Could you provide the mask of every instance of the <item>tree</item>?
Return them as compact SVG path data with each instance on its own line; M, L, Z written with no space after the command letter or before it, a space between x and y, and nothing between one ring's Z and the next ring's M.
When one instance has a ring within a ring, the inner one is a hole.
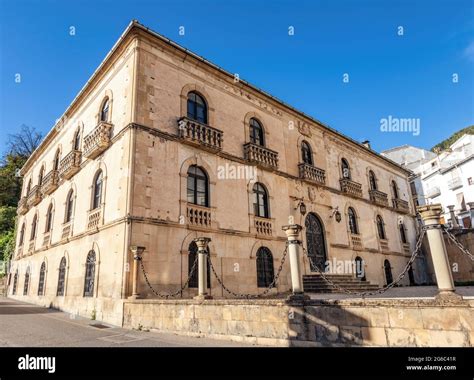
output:
M448 148L457 140L465 134L469 134L473 135L474 133L474 125L472 125L458 131L453 134L448 138L439 143L432 148L431 147L431 151L436 153L444 150Z
M17 174L26 161L26 157L9 154L3 159L0 168L0 207L9 206L16 207L20 198L21 193L22 181L21 177Z
M0 209L0 236L3 234L12 230L15 228L16 208L17 207L9 206L1 206Z
M8 154L15 156L19 156L24 158L28 158L39 145L43 137L41 133L37 132L35 128L23 124L21 127L20 132L14 134L10 134L7 143L8 150Z

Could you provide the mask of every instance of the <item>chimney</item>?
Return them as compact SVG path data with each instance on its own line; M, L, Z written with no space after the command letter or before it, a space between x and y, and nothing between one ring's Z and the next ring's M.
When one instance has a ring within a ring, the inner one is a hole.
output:
M363 142L362 140L362 145L369 149L371 149L370 142L369 140L364 140Z

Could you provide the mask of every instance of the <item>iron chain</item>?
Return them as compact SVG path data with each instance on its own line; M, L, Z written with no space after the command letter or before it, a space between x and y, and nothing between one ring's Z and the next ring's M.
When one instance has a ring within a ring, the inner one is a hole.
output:
M458 241L454 235L445 227L443 227L443 228L447 235L450 240L457 246L459 250L465 254L473 261L474 261L474 255Z

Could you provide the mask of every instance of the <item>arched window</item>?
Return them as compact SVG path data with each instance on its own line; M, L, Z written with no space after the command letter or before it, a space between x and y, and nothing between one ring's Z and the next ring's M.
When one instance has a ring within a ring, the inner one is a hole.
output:
M194 241L190 243L188 250L188 276L191 276L188 286L190 288L198 288L198 264L197 261L193 272L191 275L191 271L196 260L198 255L198 246ZM207 264L207 288L210 288L210 279L211 273L209 260L206 260Z
M350 167L348 161L344 158L341 159L342 178L349 179L351 179L351 174Z
M264 146L264 132L263 128L261 124L257 119L253 118L251 118L249 124L250 122L249 128L250 126L249 134L250 132L250 142L261 146Z
M32 184L32 182L31 177L28 182L28 184L26 190L26 196L28 196L31 190Z
M403 223L399 224L400 237L403 244L406 244L407 242L406 234L405 229L405 227Z
M54 161L54 165L53 166L55 171L59 170L60 158L60 151L59 148L56 152Z
M311 271L317 271L317 269L324 270L327 258L325 238L324 229L323 225L319 217L317 217L315 213L310 212L306 217L305 222L306 234L307 254L309 259L310 267Z
M44 294L44 288L45 278L46 266L45 262L43 262L40 269L39 281L38 288L38 296L43 296Z
M380 239L385 240L386 238L384 222L381 216L379 215L377 215L376 220L378 235Z
M66 258L64 257L63 256L60 262L58 274L57 297L58 296L64 296L65 285L66 265Z
M303 162L309 165L313 165L312 152L310 145L305 141L303 141L301 146L301 150L302 158Z
M27 267L26 273L25 274L24 285L24 289L23 294L24 296L28 294L29 287L30 273L30 267Z
M253 198L254 214L259 217L265 218L269 218L269 214L268 195L266 190L264 186L259 183L255 183L253 187Z
M80 137L81 139L80 133L80 129L78 129L75 134L74 136L73 145L73 150L79 151L80 149Z
M110 103L109 98L105 98L102 104L102 106L100 112L100 121L107 122L109 121L109 109Z
M93 185L93 194L92 205L92 209L95 209L101 206L102 197L103 179L103 175L101 170L99 170L99 172L95 175Z
M43 181L44 173L44 166L42 166L39 173L38 178L38 185L41 186Z
M351 207L349 207L348 212L348 220L350 231L353 234L359 234L357 219L357 216L355 210Z
M14 295L16 294L18 281L18 270L16 270L14 277L12 293Z
M399 197L398 187L395 181L392 181L391 184L393 197L394 199L398 199Z
M202 123L207 124L208 120L208 113L207 106L206 102L203 97L195 92L189 92L187 98L187 117L191 119Z
M377 182L376 177L373 171L371 169L369 172L369 182L370 190L377 190Z
M66 201L65 210L65 223L67 223L71 221L72 220L73 210L74 195L73 190L70 190L67 197Z
M96 260L95 253L92 249L88 254L87 256L86 263L85 282L84 287L84 297L93 297L94 288L95 274L95 266Z
M274 279L274 274L273 257L271 251L266 247L260 247L257 252L256 256L257 274L257 285L259 288L266 287L270 286Z
M386 281L386 285L390 284L393 282L393 278L392 273L390 262L387 260L385 260L384 263L384 269Z
M35 215L33 219L32 225L31 226L30 241L34 240L36 236L37 224L37 215Z
M187 174L187 201L190 203L206 207L209 207L209 193L208 178L206 173L199 167L195 165L189 167Z
M46 216L46 219L45 232L50 232L52 228L53 214L53 206L51 203L48 209Z
M22 225L20 232L19 242L19 246L22 246L24 242L25 228L26 230L25 221Z

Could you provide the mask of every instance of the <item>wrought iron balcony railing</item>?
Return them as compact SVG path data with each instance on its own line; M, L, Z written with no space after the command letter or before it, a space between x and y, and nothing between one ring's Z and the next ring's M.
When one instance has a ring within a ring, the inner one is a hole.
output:
M84 156L87 158L94 159L103 152L110 146L111 142L111 132L113 125L102 121L93 131L84 137Z
M221 151L223 144L223 132L220 130L190 119L186 117L178 119L178 136L185 142L192 145L198 146L211 151Z
M310 181L316 183L324 185L325 183L325 170L321 169L309 164L305 163L301 163L298 165L299 171L299 177L302 179Z

